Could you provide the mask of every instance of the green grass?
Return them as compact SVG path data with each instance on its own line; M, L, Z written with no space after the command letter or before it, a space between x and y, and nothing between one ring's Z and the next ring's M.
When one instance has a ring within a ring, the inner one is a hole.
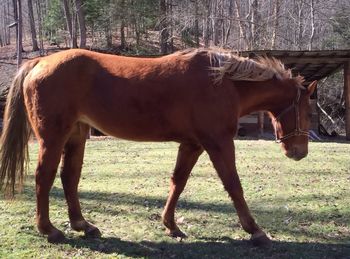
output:
M84 216L99 227L103 235L101 239L84 239L82 234L71 230L68 221L67 210L60 181L58 175L50 197L50 216L54 224L66 233L68 240L67 244L56 245L50 244L35 229L35 202L33 173L29 174L23 194L19 195L15 201L0 200L0 258L167 258L350 258L350 145L338 143L310 143L309 156L298 163L285 158L278 145L268 141L256 141L242 140L236 141L237 165L245 192L246 199L257 221L273 239L273 247L267 250L255 248L246 240L250 237L241 229L234 209L206 154L203 154L194 169L178 205L177 217L181 222L180 226L190 237L180 243L164 235L164 228L160 221L160 215L167 196L170 176L175 162L177 147L177 143L139 143L108 139L99 141L93 140L88 141L82 177L79 187ZM30 144L31 156L30 172L34 171L36 162L37 144Z

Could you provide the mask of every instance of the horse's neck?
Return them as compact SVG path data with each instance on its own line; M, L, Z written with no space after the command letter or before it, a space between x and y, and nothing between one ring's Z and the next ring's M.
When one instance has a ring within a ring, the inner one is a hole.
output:
M268 111L272 112L282 106L292 98L292 89L288 87L284 87L280 85L274 81L270 80L265 82L242 82L236 83L236 88L239 94L241 110L240 113L240 117L256 111Z

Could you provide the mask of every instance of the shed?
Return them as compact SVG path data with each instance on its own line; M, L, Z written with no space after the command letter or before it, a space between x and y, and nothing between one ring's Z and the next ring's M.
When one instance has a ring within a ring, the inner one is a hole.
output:
M302 75L305 79L305 86L315 80L320 80L329 76L336 72L343 70L344 76L344 83L345 109L346 109L345 122L346 139L350 141L350 50L332 50L304 51L271 50L270 50L256 50L252 51L244 51L240 54L247 57L262 56L274 57L282 61L286 67L292 69L293 75ZM258 115L253 116L258 126L256 127L262 129L264 120L261 117L261 112L259 117ZM246 120L244 117L242 121Z

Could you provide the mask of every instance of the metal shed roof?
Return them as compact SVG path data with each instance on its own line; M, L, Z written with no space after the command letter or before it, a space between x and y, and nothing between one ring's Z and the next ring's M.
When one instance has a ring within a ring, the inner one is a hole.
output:
M255 55L262 56L274 57L280 60L285 64L287 68L291 68L294 75L302 75L305 79L305 85L315 80L319 80L331 75L332 74L343 68L343 67L346 62L350 62L350 50L331 50L309 51L298 51L276 50L256 50L254 51L245 51L241 52L242 56L254 57Z

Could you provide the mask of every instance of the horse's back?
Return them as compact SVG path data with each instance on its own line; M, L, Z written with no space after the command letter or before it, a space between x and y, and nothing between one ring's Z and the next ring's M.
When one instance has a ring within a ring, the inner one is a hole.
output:
M201 118L201 123L205 123L205 117L219 117L216 113L223 112L219 108L222 104L221 89L214 89L207 69L208 63L203 62L200 57L188 54L178 55L171 55L159 58L134 58L103 54L84 50L68 50L42 58L26 79L25 90L29 105L40 113L40 117L51 118L65 126L80 121L91 125L110 135L128 139L141 140L175 140L188 137L194 132L197 118Z

